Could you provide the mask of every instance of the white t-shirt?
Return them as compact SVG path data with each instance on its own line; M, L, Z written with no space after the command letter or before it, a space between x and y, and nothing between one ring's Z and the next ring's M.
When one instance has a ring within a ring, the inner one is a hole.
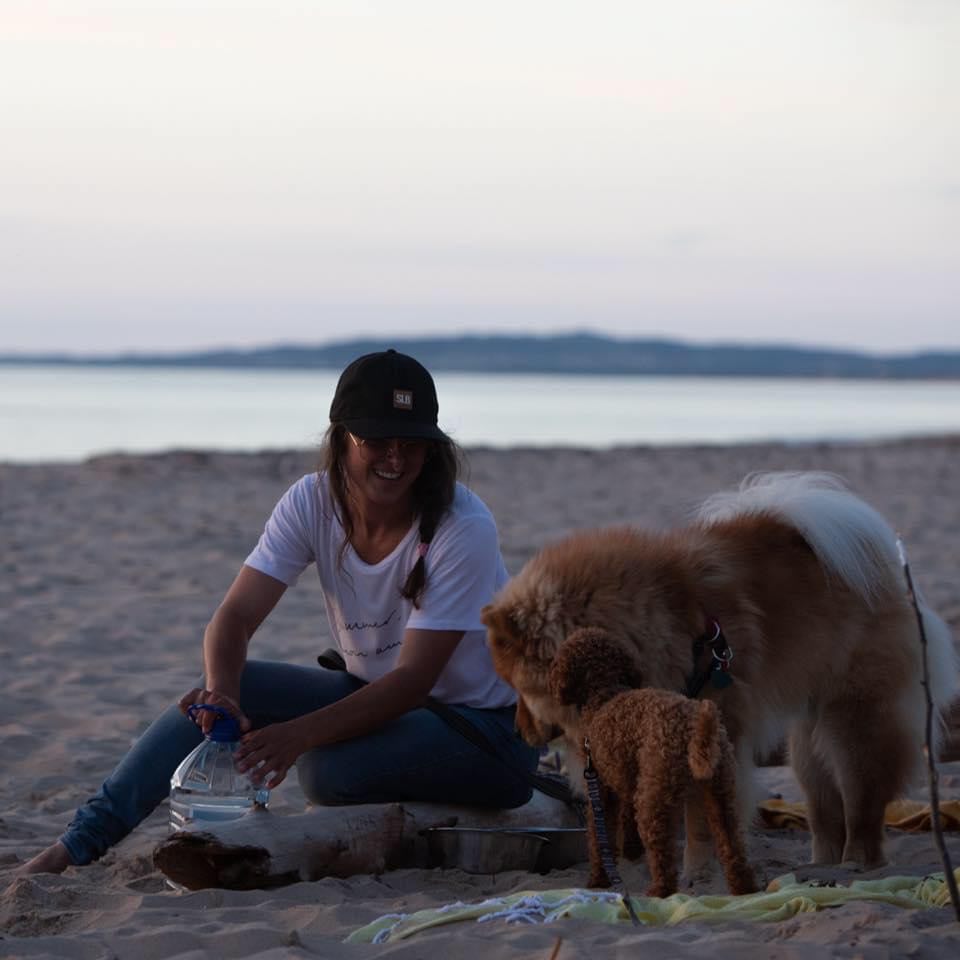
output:
M482 500L458 483L453 504L439 525L425 558L426 585L418 609L399 593L417 560L419 541L417 520L397 547L378 564L366 564L348 544L341 557L344 532L336 514L326 474L306 475L289 488L271 513L259 542L244 563L291 586L310 562L316 565L334 638L351 674L368 682L382 676L395 666L406 627L440 631L461 629L465 633L430 693L440 701L482 708L505 707L515 702L514 690L495 674L486 643L486 631L479 618L481 609L508 579L500 552L495 521Z

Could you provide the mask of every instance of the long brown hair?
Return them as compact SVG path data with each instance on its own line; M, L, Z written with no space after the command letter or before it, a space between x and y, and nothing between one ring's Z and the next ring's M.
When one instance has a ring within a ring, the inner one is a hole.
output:
M452 504L462 463L462 452L453 440L431 441L420 473L412 488L414 509L420 515L419 532L420 543L429 545L442 519ZM343 462L348 441L348 432L342 424L333 423L326 431L320 448L320 470L326 472L338 519L344 531L345 537L338 554L338 565L342 563L343 555L353 536L354 526L349 508L346 476ZM421 597L426 585L425 560L422 551L399 593L411 601L418 610Z

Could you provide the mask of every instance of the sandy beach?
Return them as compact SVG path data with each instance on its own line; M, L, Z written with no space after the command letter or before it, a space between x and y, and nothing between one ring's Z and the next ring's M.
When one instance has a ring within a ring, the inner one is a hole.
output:
M828 957L954 957L960 955L960 926L949 907L906 908L883 902L854 902L777 921L691 920L668 928L565 918L549 924L453 923L375 946L343 942L351 933L380 917L524 891L548 891L582 886L587 876L584 865L542 875L515 871L480 877L457 870L405 870L290 885L270 890L176 892L153 865L151 852L168 831L165 805L99 863L63 873L14 879L17 866L56 838L69 818L156 714L191 686L200 672L200 637L210 615L254 542L272 506L289 484L314 466L310 450L249 454L174 452L152 456L108 456L73 464L0 465L0 526L3 546L0 585L0 765L0 957L135 958L143 960L212 956L257 958L369 956L568 960L591 957ZM906 544L916 582L960 640L960 436L865 444L754 445L659 448L468 450L466 479L497 517L506 565L514 573L539 547L573 529L618 523L658 528L682 523L698 500L756 470L826 470L835 472L889 519ZM943 867L931 833L888 830L889 866L869 874L804 866L810 850L807 832L754 825L748 835L751 858L765 882L787 874L836 882L938 873ZM309 664L329 643L320 590L308 571L253 640L251 655ZM769 766L759 772L764 793L798 801L801 797L789 769ZM294 774L273 795L272 809L278 817L304 810ZM941 798L960 799L960 761L941 768ZM623 878L638 892L646 884L643 864L627 864ZM947 836L954 867L960 866L960 832ZM719 878L690 892L723 893ZM924 783L911 796L926 799Z

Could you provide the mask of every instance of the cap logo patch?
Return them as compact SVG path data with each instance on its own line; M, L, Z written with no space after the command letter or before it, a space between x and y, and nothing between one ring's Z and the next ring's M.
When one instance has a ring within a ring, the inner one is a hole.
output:
M413 406L413 392L408 389L402 389L394 388L393 393L393 406L398 409L405 410L412 410Z

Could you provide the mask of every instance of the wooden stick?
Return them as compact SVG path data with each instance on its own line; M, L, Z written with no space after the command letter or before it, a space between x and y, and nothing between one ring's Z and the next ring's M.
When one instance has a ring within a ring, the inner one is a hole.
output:
M926 705L924 752L927 764L931 812L931 825L944 868L945 880L957 920L960 922L960 898L948 851L944 839L940 817L939 798L939 779L936 763L935 752L932 745L933 735L934 704L931 696L926 633L903 542L898 537L897 546L907 585L908 594L917 619L922 655L923 677L922 683L925 695Z

